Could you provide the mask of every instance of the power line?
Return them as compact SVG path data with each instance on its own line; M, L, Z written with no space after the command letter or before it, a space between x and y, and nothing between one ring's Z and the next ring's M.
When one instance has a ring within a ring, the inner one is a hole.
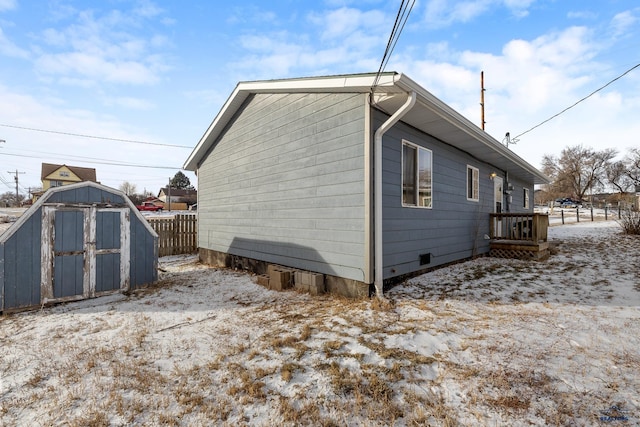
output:
M374 79L374 81L371 87L371 92L373 92L379 81L381 75L384 71L394 49L407 21L415 3L415 0L410 0L405 3L405 0L402 0L390 35L387 44L385 51L378 70ZM411 6L409 6L409 1L411 1Z
M172 144L156 143L144 141L107 137L92 135L58 131L20 126L0 123L0 126L5 127L24 130L48 133L87 138L122 142L139 144L179 148L192 149L193 147Z
M512 139L515 140L521 136L539 127L555 118L584 101L626 75L635 69L640 67L640 63L635 65L623 73L607 83L601 87L592 92L588 95L582 98L570 106L540 123L536 125L524 132L523 132Z
M125 163L120 163L113 161L91 161L87 160L86 163L99 164L110 165L124 167L148 168L155 169L161 169L180 170L183 168L179 167L159 166L145 165ZM0 152L0 155L16 157L31 158L42 159L42 156L36 156L13 154Z
M51 158L60 158L55 156L65 155L64 160L70 160L89 161L93 160L100 161L113 161L109 159L91 157L74 155L64 153L60 152L56 153L36 150L18 149L13 149L15 151L40 154L39 158L43 158L43 155L49 155L54 156ZM128 164L129 165L133 165L132 163L126 162L119 162L124 165ZM20 154L11 153L17 156ZM25 157L28 155L24 155Z

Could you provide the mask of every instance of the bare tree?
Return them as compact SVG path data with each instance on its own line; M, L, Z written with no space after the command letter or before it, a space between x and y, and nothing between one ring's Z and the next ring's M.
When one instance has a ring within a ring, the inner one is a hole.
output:
M22 194L18 194L18 198L16 200L16 196L15 192L10 191L10 192L3 193L0 197L0 206L6 207L10 206L14 206L16 207L21 205L21 202L26 198Z
M624 161L627 169L626 174L636 189L635 192L640 186L640 148L631 148L629 152Z
M590 148L586 148L581 145L564 148L559 158L549 155L543 156L543 170L553 181L552 188L556 191L569 195L578 200L583 200L588 191L602 188L606 180L606 174L607 168L617 153L615 149L607 149L600 151L596 151Z
M133 184L127 181L124 181L119 187L120 190L128 196L131 196L135 194L137 189L135 184Z
M606 169L606 176L608 183L612 185L618 192L623 194L628 192L633 185L633 180L627 175L628 169L628 164L624 161L617 161L609 164Z
M557 159L551 155L544 155L542 161L542 171L546 176L550 178L550 183L543 185L541 189L545 192L544 197L546 201L552 201L560 197L566 196L572 192L560 177L561 173Z

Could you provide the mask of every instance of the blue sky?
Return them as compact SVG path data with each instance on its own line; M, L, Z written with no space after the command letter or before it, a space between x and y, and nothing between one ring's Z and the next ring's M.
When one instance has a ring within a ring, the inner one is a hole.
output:
M13 171L26 172L19 175L21 191L40 185L40 164L46 162L96 168L99 181L116 188L125 180L155 193L177 172L238 81L377 71L400 1L379 0L186 2L133 0L55 1L0 0L0 138L7 141L0 146L0 193L14 190ZM465 1L417 0L386 70L403 72L471 120L480 124L480 71L485 71L486 130L500 141L508 130L513 137L545 120L640 63L640 8L636 0L471 0ZM622 156L628 147L640 147L640 67L581 104L522 137L509 148L538 168L543 154L559 154L563 147L581 144L598 149L617 148ZM160 144L153 145L67 135L77 134ZM187 173L195 185L195 175Z

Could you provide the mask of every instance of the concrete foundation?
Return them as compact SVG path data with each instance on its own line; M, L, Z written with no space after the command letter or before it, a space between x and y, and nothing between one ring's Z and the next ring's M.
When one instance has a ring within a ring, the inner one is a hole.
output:
M367 298L370 294L370 285L359 281L314 272L302 271L290 267L272 264L267 262L207 249L199 248L199 258L202 263L216 267L229 268L251 272L259 275L257 280L259 284L274 290L281 290L288 289L294 286L301 291L308 292L314 295L328 292L352 298Z

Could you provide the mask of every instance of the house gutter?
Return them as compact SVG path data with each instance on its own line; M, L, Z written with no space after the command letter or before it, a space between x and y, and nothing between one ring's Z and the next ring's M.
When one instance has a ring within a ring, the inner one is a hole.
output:
M382 141L383 135L401 119L415 104L417 95L415 91L411 91L408 95L407 101L388 119L377 129L374 135L374 157L375 161L374 168L374 268L374 285L376 290L376 294L379 298L383 298L383 241L382 234L383 230L382 217L382 213L383 209L382 204Z

